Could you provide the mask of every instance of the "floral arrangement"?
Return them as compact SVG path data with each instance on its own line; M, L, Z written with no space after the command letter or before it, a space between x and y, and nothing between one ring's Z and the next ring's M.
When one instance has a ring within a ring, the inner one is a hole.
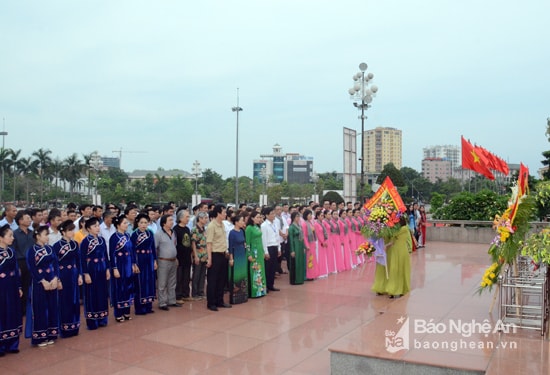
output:
M480 283L481 288L487 288L491 290L493 286L497 281L498 280L498 276L502 267L502 263L495 262L485 270L484 274L482 278L481 285Z
M486 270L479 286L478 293L480 294L485 290L491 290L501 271L505 269L505 265L513 265L521 251L523 241L530 228L529 221L533 212L534 203L532 198L528 194L526 185L522 187L519 182L511 188L512 192L511 197L508 202L508 207L502 215L496 215L493 224L493 229L497 232L489 247L488 253L491 257L492 263Z
M369 209L365 209L365 215L367 219L364 226L362 228L362 234L367 238L379 238L390 239L395 234L396 234L400 227L399 222L402 215L402 211L398 210L391 198L384 196Z
M508 210L502 216L496 215L493 223L493 227L497 232L499 236L499 241L502 243L506 241L509 237L509 236L515 232L514 228L512 226Z
M376 250L375 246L371 243L371 242L367 241L363 243L362 243L356 251L355 250L356 255L365 255L370 258L374 253Z

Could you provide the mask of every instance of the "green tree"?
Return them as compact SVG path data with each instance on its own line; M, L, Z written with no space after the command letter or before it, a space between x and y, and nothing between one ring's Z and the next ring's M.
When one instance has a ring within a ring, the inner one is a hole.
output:
M540 221L542 221L549 217L550 217L550 180L544 180L536 183L535 189L532 193L534 197L537 211L537 216Z
M38 166L39 173L40 177L40 203L44 202L43 201L44 187L44 180L48 178L49 168L52 161L51 156L50 156L52 152L48 149L44 150L45 149L41 148L31 154L36 158Z
M406 186L406 184L402 174L395 166L394 164L390 162L384 166L381 172L376 181L378 184L382 184L386 177L389 176L395 186L400 187Z
M24 185L25 185L26 199L27 202L30 202L29 194L30 192L30 184L38 173L38 167L39 163L38 160L34 160L29 157L25 157L20 159L19 165L19 169L18 173L23 177Z
M343 197L339 194L333 191L330 191L326 193L321 199L322 202L327 200L330 201L339 202L344 201Z
M157 172L155 175L155 184L154 189L155 191L158 195L158 202L163 202L163 194L168 190L169 186L167 181L166 176L160 176Z
M335 171L328 173L322 173L318 174L318 178L317 185L322 187L319 191L328 190L343 190L343 180L338 177L338 173Z
M85 166L79 158L78 159L78 154L74 153L63 160L64 166L61 172L61 177L69 183L71 197L73 197L75 188L79 185L79 181L85 168Z
M21 149L17 150L10 149L8 163L8 168L11 169L12 174L13 178L13 201L16 201L16 187L17 177L20 173L23 166L21 159Z
M443 205L445 200L445 195L434 192L431 196L430 204L431 208L431 212L435 212L440 209Z
M490 190L483 190L477 193L462 192L453 197L449 203L434 212L434 217L438 219L449 220L493 220L495 215L504 211L507 206L508 197L499 195Z
M50 179L50 184L52 181L52 179L55 180L55 199L57 202L57 196L58 188L60 177L63 167L63 162L57 157L53 160L52 160L48 167L48 171L47 175Z
M436 192L445 195L446 199L450 199L453 195L463 191L461 183L458 179L450 178L446 181L442 181L441 179L438 179L432 188L432 192Z
M221 175L214 171L208 168L202 172L202 191L205 196L211 198L215 201L222 201L223 199L222 191L224 186L224 181Z
M182 204L186 202L190 202L194 191L193 185L190 180L186 179L179 175L177 175L169 180L169 188L167 193L167 197L169 201L177 202L178 205Z

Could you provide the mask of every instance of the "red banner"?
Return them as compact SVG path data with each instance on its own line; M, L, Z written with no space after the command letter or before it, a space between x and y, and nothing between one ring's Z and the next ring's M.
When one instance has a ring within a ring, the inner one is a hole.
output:
M383 199L389 198L397 209L402 212L405 212L406 208L404 203L397 189L394 185L388 175L382 184L373 197L366 202L364 206L365 209L370 209L379 201Z

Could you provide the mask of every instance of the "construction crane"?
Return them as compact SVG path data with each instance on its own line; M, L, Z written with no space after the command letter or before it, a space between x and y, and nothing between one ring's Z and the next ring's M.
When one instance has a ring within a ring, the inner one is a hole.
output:
M122 171L122 154L125 153L148 153L145 151L131 151L123 150L122 147L119 150L115 150L111 152L116 153L119 155L119 166Z

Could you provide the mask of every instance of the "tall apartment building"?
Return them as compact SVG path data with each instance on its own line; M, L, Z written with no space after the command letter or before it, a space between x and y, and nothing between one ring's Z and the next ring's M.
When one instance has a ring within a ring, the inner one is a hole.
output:
M457 167L461 165L461 149L459 146L445 145L439 145L435 146L431 146L423 148L423 159L434 158L439 158L449 160L453 167L453 168Z
M363 147L365 159L364 164L364 171L369 174L373 174L381 172L385 165L391 162L397 169L401 169L402 165L402 131L398 129L389 127L378 127L371 130L367 130L364 135L364 142Z
M422 172L422 176L434 182L439 178L444 181L448 180L451 177L460 178L461 174L461 149L459 146L447 145L437 145L423 148Z

